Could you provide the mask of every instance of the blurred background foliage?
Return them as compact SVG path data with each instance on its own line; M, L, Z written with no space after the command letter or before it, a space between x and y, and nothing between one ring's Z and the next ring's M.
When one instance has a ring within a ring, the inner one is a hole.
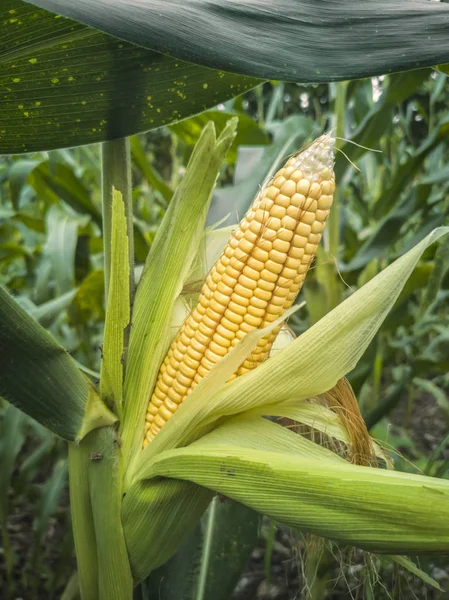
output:
M236 224L271 169L289 154L313 137L336 125L336 111L342 133L336 167L341 206L336 247L327 239L309 275L301 300L307 299L306 309L294 315L288 324L298 334L439 225L449 224L449 92L446 75L429 69L346 83L309 85L269 82L196 117L132 138L135 252L137 271L142 264L204 124L213 119L219 132L231 115L239 115L238 135L221 172L207 223ZM0 163L0 281L38 321L48 328L94 381L99 378L104 312L104 299L100 186L100 146L96 145L3 158ZM350 378L371 433L387 447L398 468L447 478L449 471L449 278L448 273L449 243L444 241L426 251L393 310ZM75 569L67 487L66 444L5 402L0 405L0 525L3 537L0 552L0 597L5 598L60 598L72 598L76 583L71 577ZM268 522L260 531L260 540L245 574L236 587L233 598L436 598L442 595L408 573L400 575L390 560L374 558L347 562L337 571L335 553L319 547L319 570L308 564L302 572L298 555L310 541ZM444 557L421 558L421 565L444 586L449 580ZM376 584L378 572L390 584ZM343 92L343 108L335 107Z

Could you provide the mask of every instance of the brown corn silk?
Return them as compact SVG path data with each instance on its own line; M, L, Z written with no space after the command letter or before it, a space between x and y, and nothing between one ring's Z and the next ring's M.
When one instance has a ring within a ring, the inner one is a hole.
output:
M161 367L153 394L150 400L146 417L144 447L151 441L204 376L251 330L264 327L276 320L292 305L301 288L316 252L331 208L335 186L333 166L335 141L331 134L325 134L301 151L290 157L285 164L261 189L241 222L233 232L223 253L209 273L203 286L198 303L180 329ZM260 364L267 358L279 328L262 338L251 354L236 371L232 378L242 375Z

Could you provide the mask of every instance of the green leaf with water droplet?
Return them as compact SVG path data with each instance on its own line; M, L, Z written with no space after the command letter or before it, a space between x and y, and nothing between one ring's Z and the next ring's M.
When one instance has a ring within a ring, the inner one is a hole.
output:
M116 38L76 22L35 7L20 0L3 0L0 10L0 153L9 154L80 145L113 139L156 128L191 116L250 89L259 83L258 79L220 72L172 58Z

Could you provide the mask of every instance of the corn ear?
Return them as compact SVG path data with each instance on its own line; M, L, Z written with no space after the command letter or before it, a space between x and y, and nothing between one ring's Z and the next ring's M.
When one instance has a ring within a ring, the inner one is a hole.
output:
M232 233L229 242L217 263L213 266L202 289L198 304L184 323L172 345L161 367L155 389L148 406L144 446L153 438L205 375L250 331L262 328L275 321L293 304L313 260L330 211L335 185L333 169L334 155L334 139L329 133L319 138L304 150L289 158L287 162L261 190L237 229ZM265 360L279 331L279 327L262 339L231 378L241 375L255 368Z

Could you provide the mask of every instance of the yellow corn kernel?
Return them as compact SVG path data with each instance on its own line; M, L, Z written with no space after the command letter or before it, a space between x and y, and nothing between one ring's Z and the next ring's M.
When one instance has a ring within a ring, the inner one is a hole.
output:
M204 376L251 330L264 327L279 318L293 303L301 287L314 256L330 211L335 184L333 169L335 140L327 133L290 158L259 193L240 224L232 234L225 250L207 277L197 306L186 320L174 341L161 368L154 392L150 400L146 418L144 447L150 442L168 419ZM257 366L268 357L271 346L278 332L278 328L263 338L231 378L242 375Z

